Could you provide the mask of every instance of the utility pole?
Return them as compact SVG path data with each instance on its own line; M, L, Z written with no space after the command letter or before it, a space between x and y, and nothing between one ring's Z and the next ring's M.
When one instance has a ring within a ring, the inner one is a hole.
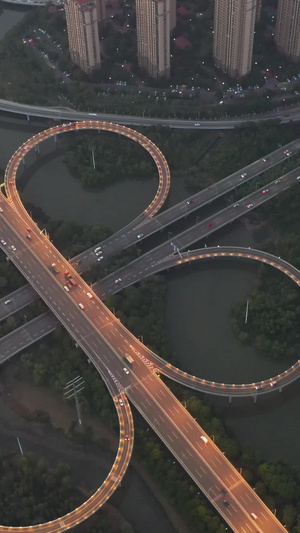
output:
M245 324L247 324L248 320L249 303L249 298L247 301L246 307L245 318Z
M68 399L75 398L76 407L78 419L80 429L82 425L82 421L80 411L80 407L78 397L79 392L81 392L84 388L84 381L82 377L78 375L78 376L74 378L66 384L65 388L65 392L64 394L67 400Z
M93 168L95 171L96 166L95 165L95 160L94 149L93 147L91 151L92 153L92 160Z

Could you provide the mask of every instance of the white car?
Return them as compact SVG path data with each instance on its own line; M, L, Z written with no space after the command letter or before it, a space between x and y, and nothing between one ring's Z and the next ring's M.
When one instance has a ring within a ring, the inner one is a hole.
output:
M67 292L69 292L69 288L66 284L64 287L64 290Z
M97 247L94 251L95 253L101 250L101 247Z
M129 370L128 369L124 367L123 370L126 374L129 374Z
M11 245L11 249L14 251L16 251L16 247L13 245Z
M77 304L79 305L80 309L83 309L81 310L85 309L84 305L81 303Z
M247 175L247 173L242 173L241 176L243 178L245 178Z
M103 256L101 256L97 258L98 263L99 262L103 260Z
M120 397L119 402L121 406L125 405L123 403L123 401Z
M117 284L121 282L121 278L119 278L115 280L115 284Z
M93 295L89 292L87 292L87 296L91 299L93 298Z
M99 251L95 252L96 256L98 256L103 255L102 251Z
M204 443L206 446L208 443L208 439L204 436L203 435L200 437L201 439Z
M3 210L0 206L0 212L3 212Z
M7 244L5 240L3 239L1 239L1 243L4 245L6 245Z

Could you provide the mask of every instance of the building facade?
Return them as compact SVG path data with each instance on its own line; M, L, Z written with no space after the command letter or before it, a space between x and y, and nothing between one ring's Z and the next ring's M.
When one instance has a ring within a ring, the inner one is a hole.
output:
M259 22L261 16L262 6L262 0L257 0L256 15L256 22Z
M64 0L70 53L72 62L80 67L84 71L88 73L93 69L100 68L101 64L99 34L98 30L99 14L101 7L97 4L102 0Z
M256 18L256 14L257 0L215 0L214 25L213 55L216 66L233 78L240 78L248 74L251 69L253 48L254 30Z
M275 41L278 51L295 61L299 61L300 57L300 0L279 0L277 12L275 34Z
M152 78L165 77L169 77L170 71L170 0L136 0L137 37L138 57L139 66Z
M169 0L170 2L169 11L170 9L170 30L171 32L175 29L176 25L176 11L177 7L176 0Z

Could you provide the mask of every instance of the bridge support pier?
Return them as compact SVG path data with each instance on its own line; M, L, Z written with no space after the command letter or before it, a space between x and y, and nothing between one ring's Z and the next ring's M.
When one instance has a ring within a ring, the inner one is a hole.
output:
M55 133L54 137L54 141L57 146L57 141L58 143L57 139L57 135Z
M35 151L35 152L38 158L40 155L40 150L39 145L37 145L34 147Z
M22 163L25 168L26 165L25 159L23 156L22 161Z
M232 403L232 398L233 397L229 396L229 403Z
M279 390L280 394L282 391L283 387L280 387Z
M255 395L254 398L254 403L257 403L257 395Z
M30 122L30 117L28 113L26 116L28 122Z

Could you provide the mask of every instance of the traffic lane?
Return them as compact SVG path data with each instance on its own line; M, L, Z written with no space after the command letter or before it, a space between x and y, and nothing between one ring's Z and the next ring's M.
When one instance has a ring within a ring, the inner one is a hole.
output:
M246 385L236 385L212 383L206 381L189 375L182 371L173 367L158 356L149 350L130 334L129 340L125 339L122 346L123 354L127 351L132 355L138 355L147 366L151 365L153 369L157 368L171 378L185 385L201 391L225 396L232 395L244 396L263 394L268 392L272 392L277 388L289 383L297 378L299 373L299 363L297 362L289 369L279 376L275 376L269 379L277 380L277 385L271 389L269 383L263 383L263 389L258 391L255 390L254 384ZM261 252L254 250L246 254L250 257L252 253L256 259L268 260L269 264L274 265L274 258L265 252ZM282 260L277 261L282 265L282 271L291 270L291 275L296 279L300 278L298 270ZM245 248L227 247L223 249L229 254L237 253L238 250L245 254ZM207 249L204 253L204 257L213 257L214 253L223 253L217 248ZM177 259L172 257L164 267L172 266ZM192 257L197 252L191 252L184 255ZM120 330L117 334L121 340L124 336ZM27 338L26 346L35 341ZM18 335L18 330L15 331L16 335ZM28 327L24 324L23 328Z
M6 318L17 311L25 307L34 301L38 299L38 296L32 287L28 283L26 285L4 297L0 301L0 321Z
M52 332L59 325L59 321L57 319L53 320L53 315L47 313L47 321L45 321L45 315L41 315L8 334L0 339L0 363L4 362L14 355L33 343Z
M115 234L113 239L108 240L108 242L104 241L102 250L104 251L106 257L109 257L120 250L125 248L136 242L136 234L137 228L131 228L135 224L135 220L127 226L128 232L124 235L124 229L119 231L121 235ZM71 261L71 262L75 268L77 263L87 263L85 264L81 264L76 270L80 272L84 271L84 269L92 266L97 260L94 254L94 250L90 249L88 253L84 252ZM285 152L287 148L296 150L299 146L299 140L296 140L268 155L269 161L276 158L277 155L279 160L286 158ZM209 190L214 191L216 187L226 188L226 183L230 182L231 177L229 176L217 184L197 194L206 196L207 200L209 197ZM177 204L177 207L172 208L161 214L163 216L175 209L177 213L179 209L185 209L186 213L186 202L182 202L181 204ZM148 220L145 225L146 229L151 223L156 229L159 216ZM253 163L246 168L259 165L264 167L264 162L261 160ZM240 171L232 175L233 178L240 180ZM40 237L40 232L36 225L33 225L33 229L35 229L38 237ZM26 234L25 227L26 223L24 223L22 229ZM196 194L193 198L197 198ZM146 231L149 232L149 227ZM129 235L130 233L135 235ZM121 240L117 243L120 238ZM4 319L5 314L3 314Z
M128 116L112 114L102 113L97 114L98 119L123 124L129 124L139 126L158 125L184 129L232 129L241 124L250 121L258 124L262 120L268 120L271 118L281 119L282 122L288 122L292 119L296 119L299 113L299 108L296 107L289 110L289 117L285 118L286 111L281 113L277 110L266 113L253 120L252 115L238 120L234 119L218 120L201 120L196 123L192 120L166 119L147 117ZM46 118L53 118L59 120L77 120L81 121L91 119L92 114L73 110L63 107L54 109L50 107L29 105L4 100L0 100L0 108L5 111L32 116Z
M101 291L100 296L104 298L106 291L111 293L116 292L116 289L126 286L139 280L138 279L139 276L136 270L132 276L128 276L122 279L122 284L117 287L112 283L112 277L108 278L105 282L100 282L100 285L103 290ZM281 178L281 180L274 180L278 183L272 182L268 187L272 186L273 188L277 187L277 192L287 187L289 183L289 179L291 179L291 183L298 171L297 170L290 172L290 177ZM139 264L139 272L151 273L151 267L145 265L145 260L147 263L159 259L159 257L154 258L152 253L149 253L135 261L140 263L144 262L144 265ZM261 203L270 197L269 193L264 197L260 196L260 201ZM238 210L240 215L246 213L245 208L242 214L242 201ZM111 284L111 288L105 290L105 284L107 283ZM197 240L201 235L199 231L200 228L198 224L197 235ZM230 207L223 210L229 214L230 214ZM210 232L214 231L218 227L218 223L214 228L211 228ZM220 217L219 223L220 222L224 223L224 217ZM259 191L256 193L252 193L255 195L260 195ZM235 212L234 214L231 210L233 220ZM189 239L187 245L189 245L191 241ZM206 228L203 233L207 233ZM95 288L98 293L97 285ZM166 254L164 252L161 257ZM132 270L133 263L130 268ZM254 197L251 194L250 197ZM226 220L230 220L227 217ZM182 243L182 237L181 240Z
M50 277L48 272L49 271L45 270L46 277L50 278L48 277ZM54 283L54 288L55 286L57 290L57 288L58 284ZM64 323L64 318L63 320L61 316L61 319ZM52 277L52 282L54 281ZM35 260L35 256L33 259ZM88 323L87 325L89 325ZM45 295L44 296L45 298Z
M191 440L185 433L183 429L178 427L176 416L167 416L162 410L165 406L161 407L152 397L153 391L149 380L130 388L127 392L129 398L150 424L179 461L190 474L198 486L209 498L213 504L232 526L235 531L241 532L240 525L246 525L248 531L257 531L250 516L250 509L253 502L245 500L245 509L231 493L231 507L224 506L221 489L218 493L218 487L228 486L228 493L232 486L247 484L238 474L232 466L228 468L227 461L222 453L215 455L215 448L210 442L206 446L200 438L204 433L200 426L196 426ZM221 460L217 467L218 475L214 472L211 466L216 460ZM143 401L146 395L146 389L149 393L150 406ZM274 527L272 516L272 532L282 531L282 529ZM260 510L261 514L265 515L264 505ZM169 399L172 405L173 398ZM187 418L192 418L186 413Z
M114 236L100 243L104 252L106 246L105 253L109 256L114 253L135 243L140 241L137 237L136 231L145 232L147 236L153 233L165 225L174 221L215 199L236 187L248 181L258 174L263 172L288 158L284 152L285 149L293 150L293 154L300 149L299 138L269 154L265 158L265 162L261 159L244 168L189 198L192 202L188 205L186 200L167 210L153 218L142 220L137 227L128 227L128 232L119 236ZM82 258L93 259L93 254L86 254ZM241 179L241 172L242 174L247 170L247 176ZM114 249L108 249L113 245ZM117 246L116 241L119 241Z
M232 466L227 460L219 449L210 440L206 446L199 437L199 429L203 436L208 437L173 395L171 395L166 387L160 383L170 397L170 400L165 401L162 405L159 395L157 395L157 389L152 387L147 379L147 389L151 391L152 398L156 399L157 406L163 405L165 410L165 406L171 404L172 409L169 413L169 420L177 426L175 427L180 427L180 431L184 433L184 437L187 441L192 442L197 452L202 455L205 454L205 461L207 466L211 468L214 472L221 468L222 470L222 479L226 487L231 491L231 487L238 487L242 488L243 497L246 506L250 504L252 510L249 512L255 512L259 513L260 519L264 524L270 517L273 523L273 516L265 506L262 507L261 502L249 486L236 471L232 472ZM177 413L180 409L189 420L190 426L194 428L192 434L185 434L185 427L180 424ZM252 498L246 496L252 494ZM238 491L241 495L241 490ZM278 528L278 531L283 530ZM152 376L152 383L154 378ZM206 478L208 477L206 472ZM274 529L269 531L275 531Z
M102 299L106 295L114 292L114 285L115 279L122 278L118 288L123 288L138 281L142 277L150 275L153 268L154 264L173 254L173 248L171 243L175 244L180 250L191 245L195 242L208 236L225 225L250 212L253 208L257 207L276 195L280 192L298 183L296 179L300 171L299 167L284 176L276 180L236 202L237 207L230 206L193 226L187 230L167 241L156 248L133 261L128 265L120 269L94 285L94 290ZM261 193L264 190L269 190L266 194ZM247 208L251 203L254 207Z
M158 214L154 219L162 224L170 223L179 217L190 213L209 202L232 190L232 189L249 181L259 174L264 172L287 159L284 149L292 150L292 156L300 149L300 143L298 139L280 148L260 159L243 168L229 176L219 181L196 194L170 208L162 213ZM243 179L240 175L246 173ZM192 201L188 205L187 201Z
M45 324L44 315L41 315L15 330L0 339L0 362L2 363L37 340L43 337L55 329L59 323L58 323L57 319L54 321L50 319L47 324Z

